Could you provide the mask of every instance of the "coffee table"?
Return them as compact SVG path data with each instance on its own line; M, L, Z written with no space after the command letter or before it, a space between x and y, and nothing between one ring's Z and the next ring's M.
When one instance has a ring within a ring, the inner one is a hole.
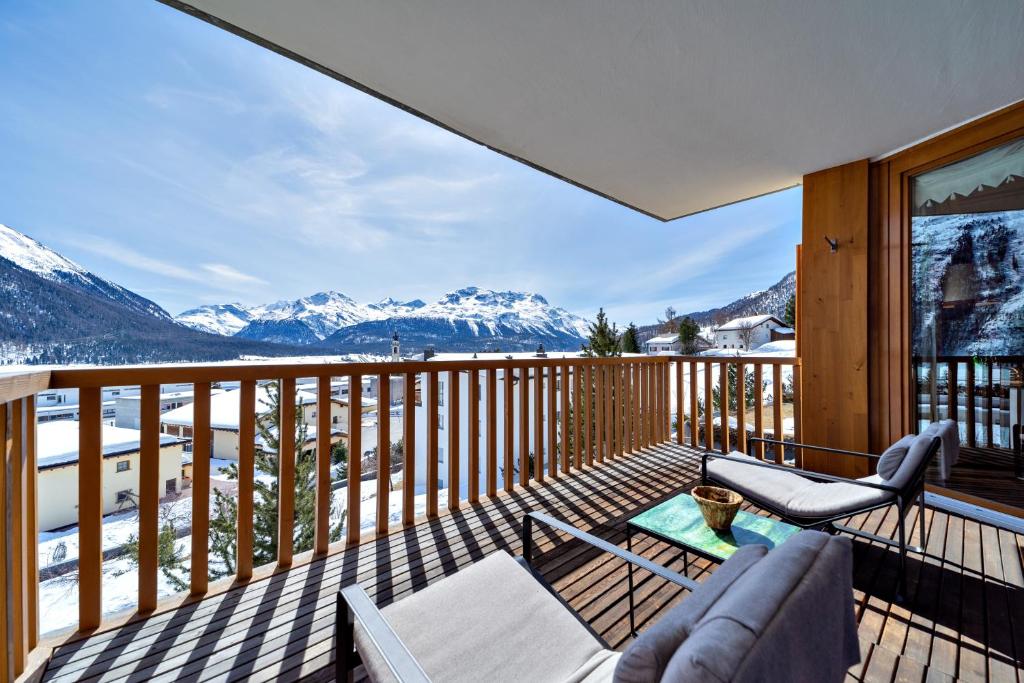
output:
M697 504L689 493L682 493L666 500L628 520L626 524L627 548L632 552L632 538L634 533L644 533L684 550L684 565L688 565L689 552L714 562L721 562L729 558L741 546L753 544L766 545L771 549L799 531L799 527L781 521L739 510L729 532L716 532L707 526ZM631 634L636 635L634 612L633 583L633 569L630 563L628 567L629 591L629 611Z

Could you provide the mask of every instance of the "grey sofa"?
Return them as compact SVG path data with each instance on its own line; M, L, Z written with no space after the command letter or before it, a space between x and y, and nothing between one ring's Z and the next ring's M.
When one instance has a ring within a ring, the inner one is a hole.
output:
M497 552L443 580L378 611L359 585L345 587L338 594L337 680L346 680L361 661L371 681L513 681L579 683L647 683L653 681L840 681L859 657L852 589L852 552L850 540L813 531L800 532L771 552L764 546L745 546L700 584L550 517L532 512L524 521L524 558ZM692 591L680 603L640 635L623 653L615 652L530 568L532 526L536 523L548 525Z
M726 456L707 452L702 456L702 481L707 484L717 484L734 490L759 507L776 514L788 522L806 529L841 531L898 548L899 575L896 598L901 599L905 588L906 556L908 551L922 552L925 544L924 479L928 464L939 451L947 431L956 428L954 423L947 421L930 425L918 435L907 435L880 455L794 443L784 444L838 455L866 458L879 464L879 472L883 471L882 463L890 464L891 471L857 479L844 478L761 461L752 456L735 451ZM898 508L898 540L894 541L837 523L854 515L892 505ZM907 511L916 498L919 503L921 547L908 546L905 520ZM769 439L752 438L749 445L752 452L757 442L775 444L784 443Z

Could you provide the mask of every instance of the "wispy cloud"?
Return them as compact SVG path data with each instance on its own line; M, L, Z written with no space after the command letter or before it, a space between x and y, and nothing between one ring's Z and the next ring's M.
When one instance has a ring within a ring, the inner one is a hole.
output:
M206 263L201 266L202 270L214 277L215 281L223 284L250 285L254 284L265 285L270 284L265 280L258 277L241 272L229 265L217 263Z

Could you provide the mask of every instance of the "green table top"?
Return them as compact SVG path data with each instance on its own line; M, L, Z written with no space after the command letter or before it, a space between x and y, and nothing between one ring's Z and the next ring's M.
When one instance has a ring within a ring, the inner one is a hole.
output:
M771 549L799 531L799 528L790 524L740 510L733 522L731 532L716 532L707 526L698 506L689 493L682 493L628 520L629 525L671 540L676 543L722 561L731 556L740 546L752 544L763 544Z

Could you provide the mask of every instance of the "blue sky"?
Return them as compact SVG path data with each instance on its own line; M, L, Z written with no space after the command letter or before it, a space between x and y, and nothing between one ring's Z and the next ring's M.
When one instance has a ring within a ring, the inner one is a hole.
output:
M616 322L651 322L670 304L680 312L716 306L771 284L794 267L794 246L800 239L800 188L664 224L500 156L313 71L156 2L104 1L22 2L4 7L0 19L0 221L41 241L96 272L156 301L173 313L204 303L260 303L333 289L367 302L387 297L430 300L465 285L540 292L554 304L590 317L602 305Z

